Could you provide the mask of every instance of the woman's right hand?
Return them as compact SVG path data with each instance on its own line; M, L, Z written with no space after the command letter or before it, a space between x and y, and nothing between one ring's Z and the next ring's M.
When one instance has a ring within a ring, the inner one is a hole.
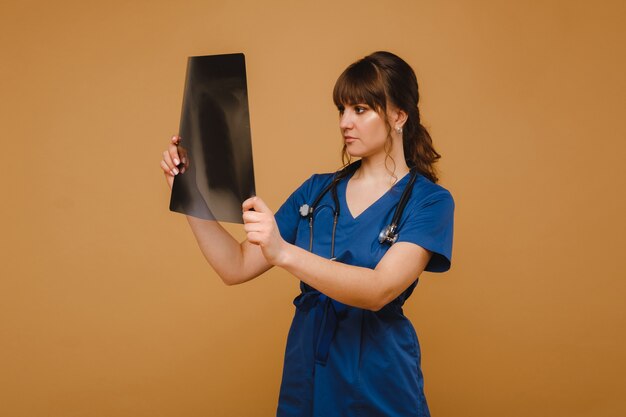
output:
M182 138L179 136L175 135L171 137L169 147L164 151L160 165L163 170L168 186L172 188L174 177L180 173L184 173L188 167L189 163L186 150L180 145Z

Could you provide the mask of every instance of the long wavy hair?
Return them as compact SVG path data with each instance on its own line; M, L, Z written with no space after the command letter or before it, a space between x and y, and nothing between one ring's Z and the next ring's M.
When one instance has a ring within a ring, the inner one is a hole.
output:
M392 128L386 117L387 109L389 105L405 112L408 116L403 128L402 137L405 160L408 167L415 170L433 182L438 182L437 172L434 165L441 156L434 148L430 134L421 123L418 106L419 96L417 80L413 69L403 60L394 54L384 51L377 51L363 58L350 65L339 77L333 89L333 101L338 108L348 105L363 103L374 109L386 121L390 133ZM345 167L352 161L344 143L342 158ZM388 158L391 145L391 137L389 133L387 140L388 144L385 148Z

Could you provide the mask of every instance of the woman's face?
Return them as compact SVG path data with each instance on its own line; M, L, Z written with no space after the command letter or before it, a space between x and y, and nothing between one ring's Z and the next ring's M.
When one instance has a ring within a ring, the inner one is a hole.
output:
M354 157L370 157L379 154L385 154L384 146L389 134L389 128L385 120L373 109L366 104L354 104L352 105L346 105L339 108L340 122L340 128L346 147L347 152Z

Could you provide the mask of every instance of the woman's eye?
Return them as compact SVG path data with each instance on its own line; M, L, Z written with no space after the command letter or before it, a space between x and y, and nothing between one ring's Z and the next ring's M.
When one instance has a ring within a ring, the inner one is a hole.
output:
M356 114L360 114L364 113L367 109L365 107L359 106L355 106L355 112Z

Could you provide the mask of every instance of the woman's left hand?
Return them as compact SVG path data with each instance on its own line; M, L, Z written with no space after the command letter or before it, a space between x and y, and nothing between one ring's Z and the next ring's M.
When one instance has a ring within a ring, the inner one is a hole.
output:
M276 221L272 212L261 198L255 196L244 201L242 205L243 213L244 229L247 234L247 238L249 242L260 246L264 256L269 263L273 265L279 264L289 245L281 237Z

